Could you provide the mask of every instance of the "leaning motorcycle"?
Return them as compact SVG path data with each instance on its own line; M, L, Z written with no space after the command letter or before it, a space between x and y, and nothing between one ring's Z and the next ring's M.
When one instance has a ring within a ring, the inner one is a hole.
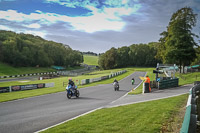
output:
M67 94L67 98L70 99L72 98L70 97L77 97L78 98L80 94L78 90L77 91L77 87L76 85L73 89L71 85L68 85L66 88Z
M115 82L113 83L114 89L115 91L119 91L119 83Z

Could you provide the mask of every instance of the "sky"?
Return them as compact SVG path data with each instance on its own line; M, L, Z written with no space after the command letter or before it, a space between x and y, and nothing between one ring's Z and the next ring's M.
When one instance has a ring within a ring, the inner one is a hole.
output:
M200 36L200 0L0 0L0 30L6 30L13 31L17 33L23 33L36 35L48 40L50 40L68 45L73 49L83 52L91 51L97 53L102 53L113 47L118 48L124 46L129 46L133 44L156 42L159 40L161 32L165 31L169 23L171 17L177 10L187 6L192 8L194 13L198 15L197 24L193 31L196 34Z

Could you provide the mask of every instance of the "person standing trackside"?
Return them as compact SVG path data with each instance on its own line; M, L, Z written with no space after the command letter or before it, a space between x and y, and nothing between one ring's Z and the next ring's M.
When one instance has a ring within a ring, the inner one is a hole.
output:
M150 79L148 75L146 77L145 83L149 83L149 92L151 92L150 83Z

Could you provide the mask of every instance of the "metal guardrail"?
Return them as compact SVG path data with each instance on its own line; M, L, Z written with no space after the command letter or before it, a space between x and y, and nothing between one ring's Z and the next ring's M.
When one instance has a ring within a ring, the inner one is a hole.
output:
M179 79L177 78L173 79L170 79L162 80L158 82L158 87L159 89L163 89L175 87L178 87Z
M199 103L197 102L199 97L198 97L200 94L200 84L196 84L195 86L194 84L194 87L190 89L187 103L186 110L183 123L182 122L182 127L180 131L180 133L195 133L199 132L197 130L197 125L199 122L197 120L198 113L197 111L199 107L198 108Z
M92 79L84 79L81 81L81 85L88 84L94 82L101 81L102 80L111 78L117 76L126 72L126 70L122 70L124 71L121 71L108 75L96 78Z

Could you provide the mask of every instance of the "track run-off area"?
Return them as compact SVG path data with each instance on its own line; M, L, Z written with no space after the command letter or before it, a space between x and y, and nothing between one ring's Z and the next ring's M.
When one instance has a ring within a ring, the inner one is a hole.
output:
M65 91L63 92L56 93L38 96L22 99L0 103L0 132L5 133L22 133L36 132L47 128L70 119L76 118L76 117L91 111L99 108L130 104L134 103L160 99L187 93L192 86L192 85L183 86L176 89L170 89L153 91L153 92L148 94L130 95L126 95L131 89L136 87L141 83L140 76L145 76L146 72L134 72L134 73L123 79L119 81L120 90L115 92L112 84L104 84L96 86L83 88L80 89L80 97L78 98L67 99ZM131 80L134 76L135 82L134 86L131 84Z

